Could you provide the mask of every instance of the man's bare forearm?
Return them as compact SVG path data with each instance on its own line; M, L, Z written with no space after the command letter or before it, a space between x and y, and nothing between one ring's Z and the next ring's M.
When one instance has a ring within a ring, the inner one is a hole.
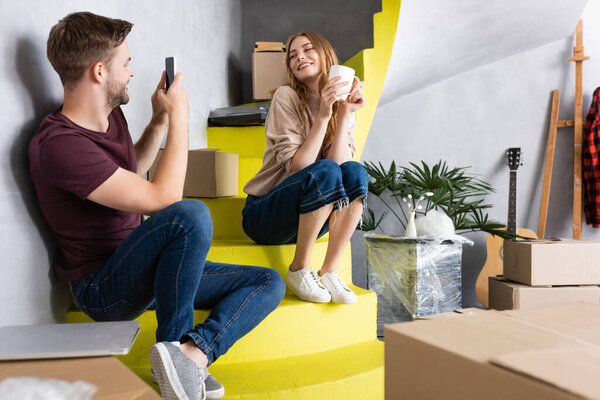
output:
M169 127L169 133L164 150L154 176L153 183L158 185L167 192L175 194L180 199L182 195L187 166L188 146L188 135L187 118L172 118Z
M144 175L152 165L157 155L160 145L161 144L168 126L154 123L151 121L145 129L141 137L135 145L135 149L137 161L137 173L140 175Z

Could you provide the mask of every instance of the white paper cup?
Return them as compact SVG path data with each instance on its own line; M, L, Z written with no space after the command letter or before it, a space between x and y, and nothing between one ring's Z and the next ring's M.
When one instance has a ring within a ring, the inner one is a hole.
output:
M349 67L341 65L332 65L330 69L329 77L328 79L330 80L338 76L342 77L337 83L344 81L348 83L338 90L344 90L348 92L348 93L338 98L337 100L345 101L348 96L353 83L355 74L355 70Z

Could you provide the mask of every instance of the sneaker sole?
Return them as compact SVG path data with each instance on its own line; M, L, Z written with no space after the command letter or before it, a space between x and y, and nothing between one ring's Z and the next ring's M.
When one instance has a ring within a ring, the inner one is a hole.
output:
M302 300L304 301L316 303L327 303L331 301L331 297L327 298L329 299L314 298L310 298L306 296L304 296L298 293L291 288L289 289L298 297Z
M327 303L331 301L331 297L330 295L328 299L319 299L321 298L313 299L300 294L294 290L294 288L289 283L286 277L286 287L290 289L297 297L304 301L316 303Z
M347 301L343 299L340 300L342 301L335 300L337 299L332 299L334 303L339 304L353 304L357 303L357 299L353 299L349 301Z
M331 297L328 299L312 299L308 297L302 295L298 293L286 282L286 286L299 298L304 301L316 303L327 303L331 301Z
M207 389L206 394L206 399L209 400L215 400L224 397L225 393L225 390L226 389L222 388L218 390L208 391Z
M158 343L150 349L150 360L152 365L155 366L154 372L158 382L162 398L168 400L189 400L189 398L185 392L178 377L174 366L168 351L162 343Z
M225 393L225 389L223 386L223 388L215 390L210 390L206 389L206 400L216 400L221 398L224 397ZM157 379L153 371L154 370L151 370L150 377L152 381L153 382L157 384L158 384Z

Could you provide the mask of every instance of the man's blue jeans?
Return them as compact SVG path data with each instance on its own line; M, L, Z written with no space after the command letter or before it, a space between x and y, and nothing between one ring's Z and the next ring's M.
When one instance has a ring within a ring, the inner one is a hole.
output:
M246 234L257 243L270 244L287 244L296 242L299 218L299 214L311 212L333 203L335 210L351 203L362 196L364 205L368 190L368 175L365 169L360 163L349 161L339 165L335 162L330 160L320 160L291 175L264 195L259 197L248 196L243 212L243 228ZM322 228L318 236L324 235L328 230L328 221Z
M269 268L223 264L205 261L212 239L212 223L209 210L205 204L194 200L185 200L174 204L154 214L129 235L110 258L103 268L72 283L71 288L77 305L94 320L99 321L134 319L147 310L155 307L158 326L156 337L157 341L180 341L193 340L206 355L211 363L226 352L233 344L256 326L278 306L285 292L285 285L279 273ZM194 326L194 308L212 310L205 322Z

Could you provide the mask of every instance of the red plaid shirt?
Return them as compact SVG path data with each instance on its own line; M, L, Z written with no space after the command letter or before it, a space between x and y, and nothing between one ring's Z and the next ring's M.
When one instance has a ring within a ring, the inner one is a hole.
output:
M599 130L600 124L600 87L594 91L592 102L585 121L583 143L583 180L585 189L584 194L584 208L587 224L592 224L594 228L600 228L600 134Z

